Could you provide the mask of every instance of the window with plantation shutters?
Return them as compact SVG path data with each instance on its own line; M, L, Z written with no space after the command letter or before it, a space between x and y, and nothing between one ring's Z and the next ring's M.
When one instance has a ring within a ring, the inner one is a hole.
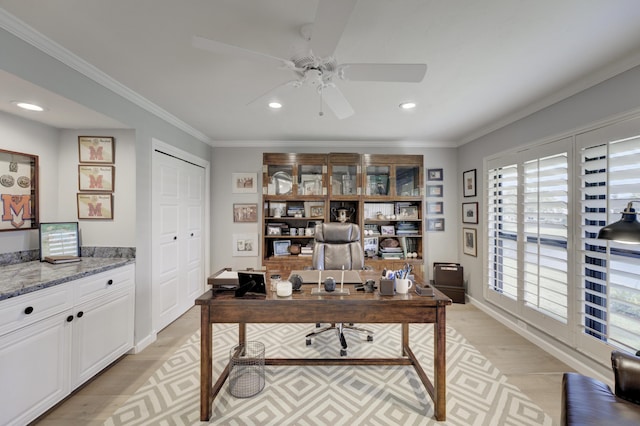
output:
M621 220L621 213L631 200L636 211L640 211L640 113L548 143L522 147L517 151L503 153L485 160L485 240L484 297L526 326L532 325L566 345L606 365L614 348L634 353L640 349L640 244L628 244L597 239L600 228Z
M567 152L525 162L523 166L523 200L522 208L524 212L523 237L524 244L523 295L525 305L565 323L567 322L567 271L568 255L567 250L568 228L568 165Z
M528 149L511 156L488 160L487 185L487 237L486 241L487 255L486 295L488 300L542 328L563 339L568 335L568 285L569 257L568 253L569 209L569 159L571 139L564 139L559 141Z
M518 248L517 244L518 226L518 170L516 164L509 164L489 170L487 178L488 185L487 210L488 268L489 275L487 283L490 291L498 293L516 301L518 292Z
M634 352L640 348L640 246L596 239L599 229L607 224L620 220L622 211L630 200L640 200L640 136L628 136L636 132L640 135L637 121L635 130L626 123L601 130L591 132L578 136L580 171L580 202L581 218L580 223L581 245L579 253L579 284L581 291L580 328L583 336L619 348ZM586 347L590 347L591 342L585 341ZM640 205L638 201L634 206L637 210Z

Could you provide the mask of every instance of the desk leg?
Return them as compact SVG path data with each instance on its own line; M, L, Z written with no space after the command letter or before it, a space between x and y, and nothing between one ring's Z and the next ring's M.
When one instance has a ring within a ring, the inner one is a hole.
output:
M434 400L435 406L435 416L438 421L446 421L446 313L444 305L436 307L436 322L434 326L434 378L435 396Z
M212 397L211 393L212 389L212 355L213 351L212 344L212 328L210 320L210 307L207 303L200 306L201 312L201 361L200 372L201 370L200 380L201 384L200 389L200 421L208 421L211 416Z
M246 323L239 323L238 326L238 344L240 344L244 345L246 342Z
M409 325L406 323L402 323L401 326L401 336L402 352L402 356L409 356L406 352L405 348L407 348L409 344Z

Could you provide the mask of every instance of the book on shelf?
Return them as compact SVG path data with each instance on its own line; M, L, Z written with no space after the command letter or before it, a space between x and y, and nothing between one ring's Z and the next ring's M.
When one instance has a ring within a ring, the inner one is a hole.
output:
M54 255L52 256L46 256L44 257L44 261L54 264L77 262L81 261L81 258L77 256L59 255L56 256Z

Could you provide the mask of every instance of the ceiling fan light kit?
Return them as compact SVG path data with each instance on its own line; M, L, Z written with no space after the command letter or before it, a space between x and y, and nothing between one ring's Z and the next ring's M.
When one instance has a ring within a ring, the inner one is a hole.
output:
M394 64L362 63L338 64L333 55L351 15L357 0L319 0L314 23L301 27L301 37L309 43L306 51L295 55L290 59L279 58L271 55L197 36L193 37L192 43L194 47L218 54L247 57L254 60L268 61L277 64L282 69L293 71L297 79L280 84L246 104L270 102L277 94L279 98L288 91L304 86L315 87L322 101L334 114L339 119L345 119L354 114L354 110L333 79L347 81L378 82L396 82L419 83L423 80L427 68L426 64ZM320 109L320 116L324 115Z

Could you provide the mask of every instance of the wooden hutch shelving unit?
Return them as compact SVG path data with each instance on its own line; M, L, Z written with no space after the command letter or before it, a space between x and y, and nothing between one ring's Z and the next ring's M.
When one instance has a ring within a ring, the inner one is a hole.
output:
M356 223L361 227L362 240L367 256L365 263L375 269L399 269L407 262L413 265L414 273L419 280L423 278L424 192L423 155L383 155L347 153L312 154L284 153L263 153L263 185L262 192L263 214L262 263L269 273L279 273L286 277L291 270L303 269L312 265L308 248L313 246L312 227L319 222L337 221L340 213L347 216L349 222Z

